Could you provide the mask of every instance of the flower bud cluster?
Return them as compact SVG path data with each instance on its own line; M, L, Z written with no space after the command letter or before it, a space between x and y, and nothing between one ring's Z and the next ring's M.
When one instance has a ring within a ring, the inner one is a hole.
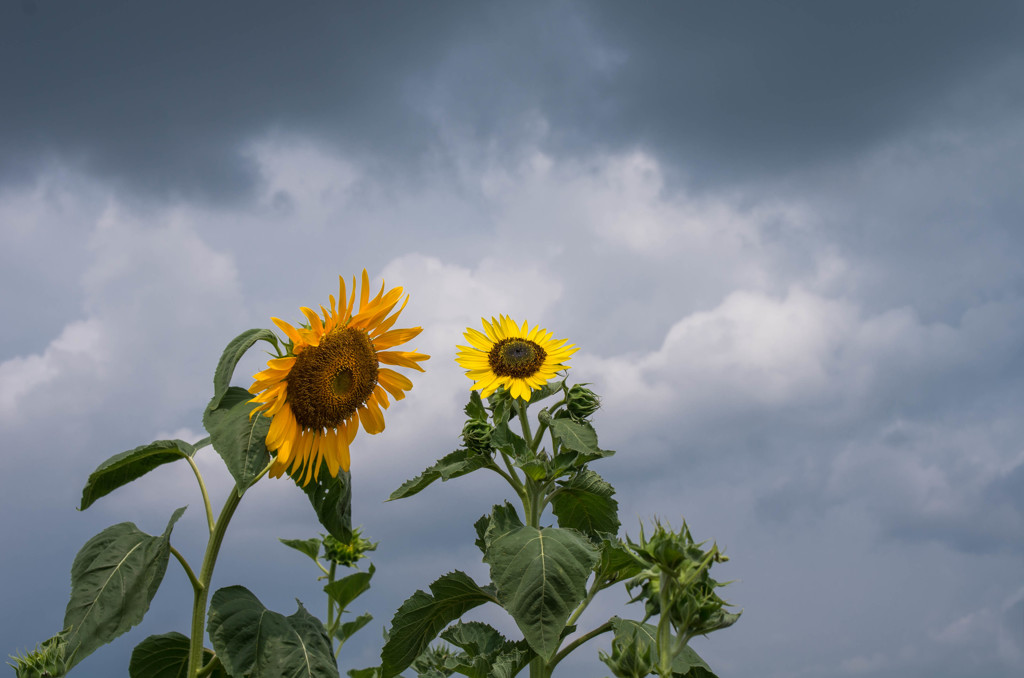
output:
M329 561L347 567L353 567L357 561L365 556L365 552L376 550L377 543L364 539L358 528L353 530L351 539L347 542L343 542L330 535L324 535L323 541L324 557Z
M656 671L656 663L653 644L643 642L634 634L626 638L615 638L612 644L612 652L610 656L602 651L598 653L599 657L611 670L616 678L645 678Z
M67 644L62 635L62 633L40 644L34 651L22 656L11 656L18 664L8 664L15 669L17 678L59 678L66 675L66 667L65 656L67 649Z
M729 559L720 552L716 544L706 551L702 548L703 543L695 544L685 522L677 534L657 523L653 535L648 539L641 528L640 544L629 543L637 562L645 569L627 584L630 591L639 587L639 592L631 602L643 600L648 615L666 615L676 631L684 640L732 625L740 614L727 613L724 608L729 604L716 594L715 589L724 585L711 578L709 571L714 563L724 562Z

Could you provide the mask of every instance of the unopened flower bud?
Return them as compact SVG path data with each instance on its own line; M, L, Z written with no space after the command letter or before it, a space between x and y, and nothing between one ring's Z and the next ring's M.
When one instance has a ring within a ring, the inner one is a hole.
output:
M566 408L571 416L578 421L586 419L593 415L600 408L600 398L592 391L584 386L578 384L571 386L568 392Z
M486 422L472 419L467 421L463 428L461 436L467 449L482 454L490 454L492 449L491 442L491 437L492 427Z
M352 532L352 537L347 543L339 540L330 535L324 536L323 545L325 558L330 561L346 567L353 567L359 559L365 557L365 552L375 550L378 545L363 538L360 532L358 528Z

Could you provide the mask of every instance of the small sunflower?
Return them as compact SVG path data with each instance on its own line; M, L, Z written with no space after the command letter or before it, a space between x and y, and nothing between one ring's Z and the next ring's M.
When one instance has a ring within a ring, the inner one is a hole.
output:
M430 357L415 351L396 351L388 350L418 336L423 328L391 329L408 300L408 294L399 309L392 313L403 293L401 286L386 292L383 284L377 295L370 300L368 275L364 269L357 312L355 308L357 285L353 277L351 295L347 298L345 279L340 277L339 299L330 294L330 310L321 306L322 317L310 308L300 308L309 324L297 327L277 318L271 318L288 338L285 354L268 361L266 369L256 374L249 391L255 395L251 402L261 403L252 411L273 418L265 441L269 451L277 453L269 474L278 478L286 471L304 486L317 477L324 462L332 476L351 467L349 448L361 424L368 435L384 431L385 423L381 410L389 407L388 393L396 400L402 400L413 385L407 377L380 364L423 370L418 363Z
M529 401L532 389L539 389L561 369L569 369L564 363L579 349L573 345L566 345L567 339L553 340L551 332L537 326L530 329L526 321L520 326L509 317L502 315L498 319L482 320L484 333L468 327L463 336L472 346L458 346L457 363L467 370L467 376L475 382L471 390L481 390L481 397L487 397L503 385L513 397Z

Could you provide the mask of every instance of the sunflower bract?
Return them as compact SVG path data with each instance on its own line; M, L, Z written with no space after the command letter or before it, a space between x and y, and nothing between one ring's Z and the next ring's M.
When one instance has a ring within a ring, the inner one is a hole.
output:
M489 321L482 319L484 333L468 327L463 335L470 346L459 345L456 362L467 371L466 376L475 382L471 390L481 390L481 397L488 397L502 386L514 397L529 401L532 390L540 388L560 370L569 369L565 363L579 348L567 343L567 339L553 340L552 333L538 326L530 327L525 320L521 326L507 316L502 315Z
M422 328L391 329L408 301L408 294L395 311L403 291L400 286L386 291L383 282L380 291L370 299L369 278L364 269L360 288L353 277L350 295L346 293L345 279L339 276L339 297L329 296L330 308L320 307L320 313L306 307L300 308L307 322L297 327L278 318L271 319L287 337L287 355L269 360L266 369L254 375L251 402L259 403L252 411L272 418L266 441L267 449L276 455L269 475L279 477L286 472L304 486L318 477L323 464L333 476L350 468L350 446L361 426L369 434L379 433L386 428L382 411L390 406L389 396L401 401L414 384L407 377L383 364L424 371L419 364L430 356L413 351L390 350L418 336Z

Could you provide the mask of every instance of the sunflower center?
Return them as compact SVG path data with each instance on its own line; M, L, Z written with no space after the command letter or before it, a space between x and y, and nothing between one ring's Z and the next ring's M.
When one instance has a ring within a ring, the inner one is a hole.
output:
M372 341L365 331L348 327L336 329L324 336L317 347L308 346L298 355L288 378L288 401L300 427L318 430L336 427L353 415L369 398L377 384L379 364Z
M547 355L545 350L534 342L520 338L501 339L494 344L488 354L488 362L495 375L517 378L527 378L536 373L543 364Z

